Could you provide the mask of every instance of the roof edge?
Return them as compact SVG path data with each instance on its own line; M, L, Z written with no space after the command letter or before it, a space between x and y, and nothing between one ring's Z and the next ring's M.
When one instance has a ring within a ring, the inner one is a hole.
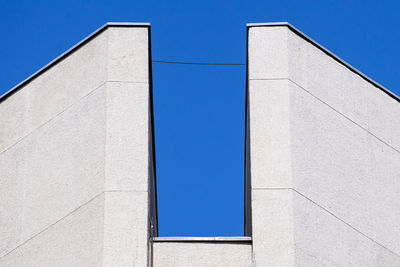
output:
M146 27L150 28L152 24L148 23L144 23L122 22L108 22L90 34L73 46L60 55L44 66L24 80L4 93L5 94L0 95L0 103L26 85L38 76L47 70L55 65L73 52L75 51L88 42L103 31L109 27Z
M315 46L334 59L345 66L351 71L357 74L363 78L363 79L377 87L385 93L394 99L400 102L400 97L393 92L389 90L365 74L361 72L351 65L323 46L295 27L288 22L268 22L266 23L247 23L247 29L254 27L270 27L285 26L304 39Z
M151 23L143 22L107 22L106 24L101 27L108 26L134 26L132 27L137 26L151 26Z

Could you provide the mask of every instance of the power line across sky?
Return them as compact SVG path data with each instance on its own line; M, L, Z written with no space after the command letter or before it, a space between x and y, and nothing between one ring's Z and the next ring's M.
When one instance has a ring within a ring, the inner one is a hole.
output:
M192 62L174 61L158 60L154 60L151 62L155 63L159 63L174 64L193 65L203 65L222 66L244 66L247 64L243 63L231 63L213 62Z

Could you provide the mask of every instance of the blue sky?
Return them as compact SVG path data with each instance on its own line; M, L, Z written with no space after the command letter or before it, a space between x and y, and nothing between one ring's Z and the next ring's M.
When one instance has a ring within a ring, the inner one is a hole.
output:
M400 2L396 1L234 1L123 1L119 0L61 1L12 1L0 0L0 20L2 27L0 41L0 95L8 90L108 21L139 22L150 22L152 26L152 52L154 60L173 60L178 61L246 63L246 22L263 22L288 21L334 53L396 94L400 96L400 33ZM160 236L200 236L243 235L244 127L245 66L196 66L163 64L155 63L153 68L159 220Z

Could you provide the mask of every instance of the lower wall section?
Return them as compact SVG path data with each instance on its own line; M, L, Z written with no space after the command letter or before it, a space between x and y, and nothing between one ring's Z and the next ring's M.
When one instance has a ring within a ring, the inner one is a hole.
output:
M102 266L103 258L103 237L104 215L104 194L100 194L92 200L58 222L49 227L19 246L9 253L0 258L0 266Z
M104 257L103 266L128 266L143 267L147 266L148 258L147 254L148 250L147 243L148 245L148 215L147 211L148 201L148 192L128 192L119 191L115 192L105 192L104 226L104 248L103 255Z
M296 250L295 255L296 266L360 266L369 267L383 266L391 267L400 266L400 256L391 251L333 214L298 192L291 190L281 190L279 194L291 194L293 197L293 211L294 237Z
M0 258L0 266L94 266L138 266L143 267L148 266L147 253L148 249L147 244L148 237L147 224L147 192L130 192L117 191L115 192L105 192L101 193L69 214L18 246L8 253Z
M303 194L293 189L265 189L253 190L253 209L258 211L253 221L253 238L255 266L296 266L300 267L323 266L340 266L391 267L400 266L400 256L387 248L331 212Z
M251 266L252 260L252 248L251 244L220 242L159 242L153 243L153 267L179 267L194 266L198 267L205 266L226 266L233 267L238 266L242 267Z

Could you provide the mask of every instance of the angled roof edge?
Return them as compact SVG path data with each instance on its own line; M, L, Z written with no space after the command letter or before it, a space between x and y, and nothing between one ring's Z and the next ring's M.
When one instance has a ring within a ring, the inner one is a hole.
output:
M41 74L59 62L73 52L78 49L100 33L109 27L149 27L152 25L149 23L143 23L121 22L108 22L90 34L72 47L66 51L50 62L30 76L0 96L0 102L4 101L7 98L34 79Z
M364 79L380 89L385 93L399 102L400 102L400 97L383 86L358 70L326 48L289 23L287 22L273 22L269 23L248 23L246 28L255 27L268 27L285 26L292 30L296 34L312 44L320 49L329 56L331 57L348 68L348 69L362 77Z

